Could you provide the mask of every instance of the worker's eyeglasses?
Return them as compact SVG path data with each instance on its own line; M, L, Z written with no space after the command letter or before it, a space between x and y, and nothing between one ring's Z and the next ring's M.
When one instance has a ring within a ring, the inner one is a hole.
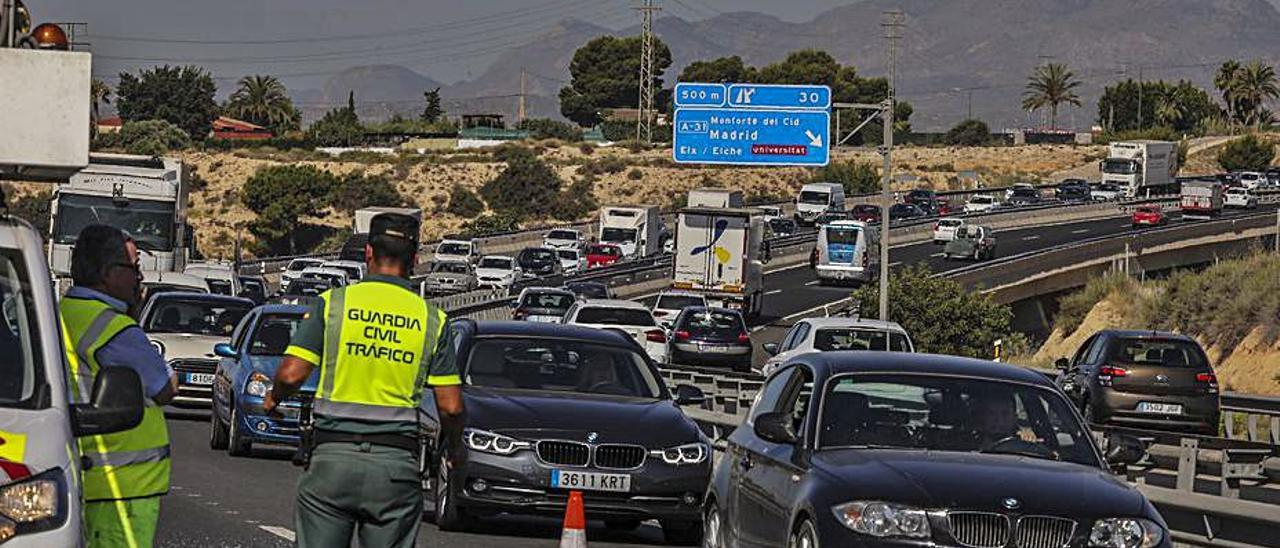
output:
M140 273L140 265L136 263L131 263L122 262L118 263L114 263L112 266L124 268L132 270L136 273Z

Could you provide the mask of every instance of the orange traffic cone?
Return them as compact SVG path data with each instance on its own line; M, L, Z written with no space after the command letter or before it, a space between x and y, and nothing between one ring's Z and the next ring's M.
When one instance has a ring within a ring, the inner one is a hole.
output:
M564 520L560 548L585 548L587 545L585 527L585 514L582 493L578 491L571 491L569 497Z

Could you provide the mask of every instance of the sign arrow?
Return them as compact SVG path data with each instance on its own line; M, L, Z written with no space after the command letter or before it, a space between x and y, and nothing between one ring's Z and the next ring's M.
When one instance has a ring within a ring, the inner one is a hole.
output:
M819 147L823 146L822 135L815 135L811 130L806 130L805 134L810 140L810 146Z

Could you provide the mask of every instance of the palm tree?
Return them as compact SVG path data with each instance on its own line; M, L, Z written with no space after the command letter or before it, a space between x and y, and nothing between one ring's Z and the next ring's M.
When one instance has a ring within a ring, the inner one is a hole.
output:
M284 85L274 76L255 75L242 78L238 83L238 87L228 100L225 111L231 116L270 128L275 133L297 129L300 121L300 115L293 105Z
M1059 105L1064 104L1070 104L1078 107L1082 104L1080 99L1074 90L1081 84L1064 63L1050 63L1038 67L1028 81L1023 96L1022 108L1029 110L1038 110L1046 107L1050 108L1051 116L1051 127L1055 129Z
M1187 87L1179 85L1164 85L1156 92L1154 114L1158 124L1170 127L1177 127L1187 115L1186 94Z
M100 105L111 103L112 90L104 81L94 78L91 82L91 133L96 134L98 122L100 121Z
M1228 120L1234 125L1238 113L1238 106L1236 93L1238 89L1238 82L1241 66L1239 62L1234 60L1228 60L1221 65L1215 75L1214 84L1222 96Z
M1269 100L1280 98L1280 88L1277 84L1276 74L1274 68L1263 63L1259 59L1250 62L1239 70L1237 77L1237 86L1235 91L1238 101L1245 110L1241 114L1246 124L1262 125L1262 114L1265 110L1264 103Z

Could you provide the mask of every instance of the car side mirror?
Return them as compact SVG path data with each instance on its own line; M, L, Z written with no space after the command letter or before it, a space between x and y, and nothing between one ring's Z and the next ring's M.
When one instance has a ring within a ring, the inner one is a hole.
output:
M100 369L95 378L89 403L74 404L71 409L73 417L72 424L73 434L78 437L115 433L133 428L141 423L145 404L140 376L135 370L124 367L105 367Z
M227 358L238 358L238 352L228 343L217 343L214 347L214 352L216 356Z
M771 355L778 355L780 348L778 343L762 343L762 349L766 352Z
M1065 371L1070 368L1070 363L1068 359L1064 357L1056 359L1054 363L1055 367L1060 370Z
M1147 449L1141 440L1130 435L1119 433L1112 433L1106 437L1107 445L1105 453L1106 462L1112 466L1132 465L1142 460L1147 455Z
M798 441L798 437L793 428L792 416L788 413L780 412L772 412L762 414L756 417L754 423L754 431L758 437L767 441L778 444L793 445Z
M686 384L682 384L675 387L675 394L674 398L676 405L682 406L689 405L702 405L706 399L704 392L699 388L695 386Z

